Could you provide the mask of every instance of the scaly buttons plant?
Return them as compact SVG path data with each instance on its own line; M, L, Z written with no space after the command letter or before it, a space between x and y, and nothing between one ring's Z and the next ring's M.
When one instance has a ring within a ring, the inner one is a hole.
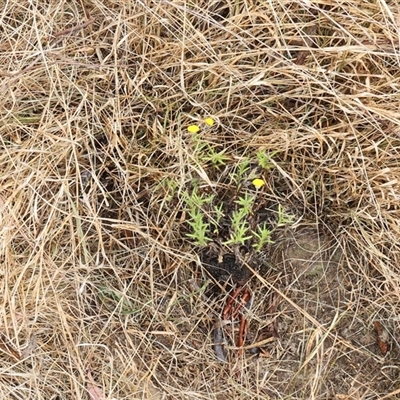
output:
M252 183L256 189L260 189L265 184L264 180L257 178L253 180Z
M198 133L200 131L200 127L198 125L192 124L194 125L189 125L187 129L189 133Z
M211 127L212 126L214 125L214 119L210 117L206 118L204 121L207 125Z
M188 132L191 133L198 133L200 130L201 129L199 125L195 124L192 124L187 127ZM203 121L207 126L211 127L213 126L215 122L213 118L209 117L208 117L203 120Z

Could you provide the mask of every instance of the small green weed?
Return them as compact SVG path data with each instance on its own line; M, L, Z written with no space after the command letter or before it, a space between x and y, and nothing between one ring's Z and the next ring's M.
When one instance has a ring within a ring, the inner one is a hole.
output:
M248 235L249 230L249 226L247 221L252 212L252 208L254 201L254 196L250 196L246 192L244 196L234 202L239 205L239 208L233 212L231 220L232 233L230 239L223 244L240 244L244 245L246 241L251 239L253 235Z
M275 164L271 163L272 158L277 154L277 151L273 152L270 154L268 154L264 151L258 151L256 154L259 166L264 169L269 169L274 167L274 165Z
M235 172L230 174L230 176L233 182L238 186L239 186L241 182L246 179L250 169L250 159L251 158L247 157L241 161L237 164Z
M268 229L265 223L263 225L259 226L258 227L257 232L252 232L256 241L253 245L254 248L256 252L260 252L264 246L264 245L273 243L272 239L272 235L273 231L274 230Z
M225 165L231 158L225 155L225 150L217 151L213 145L209 142L205 141L201 138L201 134L197 132L192 132L192 140L194 147L195 158L196 158L198 162L204 164L211 163L211 165L217 168Z
M205 246L210 242L216 239L222 240L223 245L246 245L250 243L256 252L261 251L265 245L272 243L272 235L275 228L292 222L294 217L287 214L280 204L278 208L277 222L274 228L268 226L264 222L253 231L250 224L256 217L253 211L258 193L266 182L257 175L257 170L271 169L274 165L271 161L276 152L270 153L263 151L257 151L253 157L248 156L244 157L237 163L233 172L229 174L231 180L236 186L238 191L244 190L243 194L239 195L237 199L228 203L218 200L215 194L209 195L200 191L196 184L191 190L184 191L183 200L188 215L187 222L191 232L186 234L197 246ZM197 125L189 125L188 132L192 133L191 138L195 159L217 169L228 164L230 158L225 155L225 150L217 151L211 143L202 139L201 128ZM247 185L242 184L246 181L250 181L256 190L251 192L246 189ZM229 228L228 233L226 230L227 220ZM258 166L253 165L256 158ZM224 229L220 226L224 220Z
M188 221L189 226L192 228L192 233L186 235L193 239L196 245L205 246L208 242L213 240L206 235L209 230L210 224L205 222L203 214L200 209L189 211L190 218Z
M204 206L210 204L214 197L214 195L208 196L204 194L199 194L197 187L195 187L190 194L186 193L185 194L184 200L186 204L189 217L188 223L192 230L192 233L186 235L191 238L192 238L197 245L203 246L213 239L207 237L207 233L210 228L210 223L205 221Z
M285 210L280 203L278 206L278 220L277 225L278 227L293 223L294 217L293 215L289 214L287 214Z

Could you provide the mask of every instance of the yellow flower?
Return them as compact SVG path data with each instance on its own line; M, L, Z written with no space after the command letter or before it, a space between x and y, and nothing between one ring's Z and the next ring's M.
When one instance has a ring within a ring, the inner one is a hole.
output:
M260 189L265 183L264 180L257 178L253 180L252 183L255 187L256 189Z
M187 129L188 131L188 132L192 133L196 133L200 131L200 127L197 125L189 125Z
M209 126L213 126L214 124L214 119L210 117L207 118L203 121Z

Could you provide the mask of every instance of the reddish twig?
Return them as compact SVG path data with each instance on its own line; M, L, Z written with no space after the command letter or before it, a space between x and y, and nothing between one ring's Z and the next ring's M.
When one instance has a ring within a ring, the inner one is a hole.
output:
M248 322L246 318L242 313L240 316L240 321L238 339L237 345L239 348L238 354L239 356L242 354L246 336L247 334L247 330Z
M237 347L239 347L239 355L242 354L247 332L248 321L245 316L241 311L248 303L251 298L251 293L248 287L238 286L227 301L222 313L222 322L231 321L235 321L239 317L239 330L237 342ZM222 336L222 329L218 327L214 332L214 343L215 341L214 349L219 360L226 361L222 346L218 345L221 341L220 336Z
M21 360L21 356L19 352L11 342L8 338L7 336L2 333L0 333L0 350L5 353L11 356L17 360Z
M374 321L374 325L376 336L377 343L381 352L383 356L385 356L389 350L389 334L379 321Z
M233 320L237 318L242 308L245 307L251 298L251 294L249 289L245 287L241 295L239 303L235 309L232 313L232 318Z
M242 291L242 287L241 286L237 288L236 288L232 295L227 301L222 313L222 319L224 320L228 320L232 319L232 315L233 313L232 308L233 310L233 305L235 301L238 297L241 291Z
M251 298L251 294L250 290L246 287L244 289L241 285L240 287L236 288L231 297L227 301L222 313L222 320L233 320L237 319L240 311L248 303ZM233 306L236 301L236 307Z

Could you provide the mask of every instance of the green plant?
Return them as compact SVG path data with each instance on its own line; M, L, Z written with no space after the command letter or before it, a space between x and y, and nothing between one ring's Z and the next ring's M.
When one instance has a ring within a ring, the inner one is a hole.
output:
M290 214L287 214L285 210L281 204L279 204L278 207L278 220L277 225L278 227L281 226L292 223L294 219L294 216Z
M248 193L245 193L244 197L239 197L239 200L236 200L235 203L241 206L242 209L244 214L247 215L251 213L252 206L254 202L254 196L249 196Z
M214 151L216 150L212 146L208 145L206 148L206 153L202 156L201 161L207 162L211 162L213 166L218 167L226 165L226 161L230 160L228 159L230 158L225 155L224 156L225 150L218 152Z
M124 294L116 290L110 288L106 286L100 286L98 293L99 298L103 305L109 310L114 312L116 310L123 315L132 315L139 314L141 310Z
M197 127L197 125L193 125L188 128L192 128L193 134L192 139L194 146L194 151L196 159L201 163L206 163L210 162L214 167L218 167L226 165L226 163L230 158L225 155L226 149L218 152L213 145L206 141L201 138L200 134L194 131L194 127Z
M273 152L270 154L268 154L264 151L259 151L255 153L257 154L256 155L259 166L264 169L269 169L275 166L273 165L275 164L271 163L271 160L277 152L278 151Z
M247 176L250 169L250 158L246 157L241 161L238 164L234 173L231 173L230 176L233 182L237 185L239 185L246 177Z
M246 236L246 234L249 230L249 227L247 221L240 220L237 222L235 222L234 216L232 219L232 232L229 240L224 242L225 245L234 244L239 244L244 245L246 241L252 238L251 234Z
M212 224L214 225L215 229L214 228L214 233L218 233L218 228L221 220L224 215L223 208L223 203L218 204L220 205L215 205L213 209L215 215L213 219L212 220Z
M198 210L193 210L189 213L191 218L188 222L193 232L185 235L193 239L195 244L202 246L205 246L211 239L207 237L207 233L209 230L209 223L204 222L203 214L200 209L196 209Z
M215 195L207 196L203 193L199 194L197 188L195 187L190 194L186 193L185 198L185 202L187 206L187 210L189 215L188 223L192 230L192 233L186 234L186 235L194 240L195 244L202 246L206 245L211 239L207 235L208 230L209 232L210 224L205 221L204 215L203 206L212 202Z
M257 239L257 242L253 244L253 248L254 247L256 252L257 252L261 251L264 245L267 244L272 244L273 242L271 238L272 236L273 230L267 228L265 222L262 226L258 226L258 232L252 232L255 239Z
M197 187L195 187L190 194L186 193L185 194L185 201L188 207L190 212L194 210L201 209L205 204L209 204L213 201L214 195L208 196L204 193L199 194L198 191Z
M156 187L156 190L162 189L164 193L164 199L167 201L171 201L175 195L178 190L178 183L175 179L167 177L167 178L161 180Z
M191 231L185 235L192 239L196 245L205 246L216 236L220 235L220 223L224 215L224 202L215 203L215 194L209 195L200 192L196 186L189 192L184 193L184 202L188 216L187 222ZM257 194L246 192L233 201L235 205L230 213L230 225L229 238L222 243L226 245L244 245L250 241L253 248L258 252L267 244L272 242L271 238L274 228L267 228L266 224L259 226L253 231L250 227L249 220L253 213L253 207ZM203 162L210 162L215 167L225 165L229 158L225 156L224 151L217 152L211 144L205 141L198 134L198 125L187 128L192 134L192 142L194 146L194 152L197 160ZM251 180L251 158L246 156L242 158L236 166L235 172L230 174L232 181L236 183L240 189L243 180ZM256 156L258 163L260 168L267 169L272 167L271 159L277 152L268 154L264 151L257 151ZM293 221L293 216L287 214L280 204L278 210L278 220L275 227L284 225ZM252 181L253 186L260 190L264 183L263 179L257 178Z
M253 235L248 235L249 227L247 220L252 211L252 206L254 202L254 197L249 195L245 193L244 197L239 197L239 199L234 202L240 206L240 208L233 212L231 220L231 230L232 230L230 238L228 241L224 242L224 244L240 244L244 245L246 241L251 239Z

